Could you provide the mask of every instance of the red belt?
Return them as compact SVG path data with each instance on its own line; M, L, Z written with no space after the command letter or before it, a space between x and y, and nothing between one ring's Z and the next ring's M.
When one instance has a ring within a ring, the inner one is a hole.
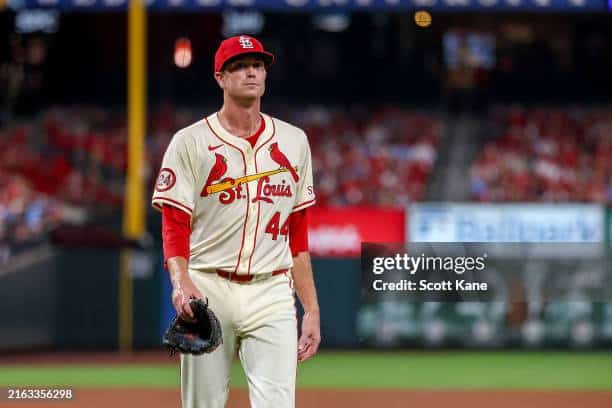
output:
M216 273L220 276L231 281L240 282L249 282L255 279L256 275L252 274L246 275L241 275L234 273L227 272L217 268ZM271 272L270 276L274 276L284 274L290 270L288 269L282 269Z

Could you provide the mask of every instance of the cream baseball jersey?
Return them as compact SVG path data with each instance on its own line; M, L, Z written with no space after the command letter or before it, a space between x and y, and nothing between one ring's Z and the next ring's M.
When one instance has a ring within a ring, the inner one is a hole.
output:
M292 267L293 262L288 240L288 218L291 213L309 207L315 203L310 149L306 135L301 129L264 114L265 128L253 148L247 140L234 136L222 127L216 113L177 132L167 148L157 180L152 200L153 207L160 209L164 205L171 205L191 214L190 256L189 269L205 271L219 269L241 275L269 273L278 270Z

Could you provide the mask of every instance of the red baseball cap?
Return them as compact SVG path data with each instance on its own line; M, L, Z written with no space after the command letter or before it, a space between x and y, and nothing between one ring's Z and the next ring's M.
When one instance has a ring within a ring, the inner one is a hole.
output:
M244 35L231 37L221 42L221 43L215 54L214 66L215 72L219 72L227 61L237 56L245 54L254 54L260 56L268 67L273 63L275 58L274 54L264 50L262 43L254 37Z

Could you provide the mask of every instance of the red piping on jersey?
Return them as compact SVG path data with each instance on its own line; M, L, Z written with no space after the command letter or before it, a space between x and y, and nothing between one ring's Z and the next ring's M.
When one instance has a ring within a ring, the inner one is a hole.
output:
M260 149L266 144L271 141L275 134L275 124L273 119L271 118L270 118L272 125L272 132L271 136L258 147L257 148L255 151L255 158L259 150ZM262 119L263 121L263 117L262 115Z
M260 126L256 132L252 135L246 138L246 139L250 144L252 148L254 148L259 138L265 129L265 120L261 114L260 112L261 123Z
M261 208L261 201L258 201L258 205L257 220L254 238L254 242L252 252L249 258L249 262L248 267L247 274L250 275L251 266L252 258L253 257L256 245L258 227L260 219ZM271 120L272 124L272 133L269 139L264 142L255 150L254 155L254 159L256 171L257 174L259 172L257 164L257 157L258 151L274 137L275 133L275 125L273 120ZM263 121L263 116L262 119Z
M158 200L163 201L167 201L169 205L173 205L182 210L188 212L190 216L191 215L193 211L188 207L181 203L172 199L164 197L153 197L152 201ZM160 211L162 211L162 208L157 203L153 203L153 206Z
M247 194L247 198L246 213L243 227L243 231L241 243L241 247L239 253L236 266L233 273L236 273L238 268L240 264L241 256L244 245L246 230L247 223L249 211L249 205L250 201L248 185L246 189ZM214 131L207 118L206 117L206 122L208 126L212 133L222 141L227 144L236 149L240 152L243 160L244 172L245 177L247 174L246 164L246 160L244 156L244 152L239 148L233 144L225 140L219 135Z
M295 211L301 207L302 207L308 204L313 203L317 200L316 199L312 199L312 200L307 201L297 205L293 207L293 211Z

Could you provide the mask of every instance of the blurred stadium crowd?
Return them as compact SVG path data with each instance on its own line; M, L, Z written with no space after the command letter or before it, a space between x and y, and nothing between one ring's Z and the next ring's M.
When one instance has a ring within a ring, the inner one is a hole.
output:
M1 181L0 222L3 232L4 252L8 251L5 240L9 237L18 242L26 241L72 217L66 209L73 206L99 211L105 208L121 209L126 163L126 115L98 108L58 108L45 111L34 120L13 124L0 130L0 169ZM312 142L319 199L322 205L382 205L399 206L423 199L428 177L435 161L440 121L435 115L393 108L382 108L371 112L364 108L351 111L332 110L320 107L300 110L285 110L284 114L307 131ZM147 186L151 188L166 148L175 131L202 118L202 113L194 109L184 110L165 104L151 115L147 140L146 169Z
M312 142L317 177L321 186L320 201L331 205L364 204L402 205L423 198L426 181L434 163L440 120L434 115L393 108L384 108L371 112L364 108L351 112L318 107L284 112L307 131ZM7 174L20 175L32 189L66 202L82 205L121 206L126 158L126 123L124 115L110 112L100 108L64 108L45 111L38 119L0 129L1 169ZM169 105L165 105L151 116L149 135L147 139L146 172L149 185L159 166L164 152L175 131L202 118L202 114L195 110L177 110ZM372 183L372 194L360 195L364 189L360 183L366 179ZM350 114L359 114L359 120L350 119ZM386 189L392 189L392 194L387 194Z
M612 203L612 108L583 108L553 109L539 108L529 109L515 106L492 113L490 118L494 125L490 139L482 146L477 158L471 166L471 190L474 200L486 202L579 202Z
M126 123L125 114L99 108L50 108L31 121L12 124L0 129L0 222L2 241L26 242L74 215L68 209L75 206L88 209L118 208L122 206L126 160ZM612 202L612 132L612 111L608 109L527 109L515 106L494 111L489 118L493 125L487 140L481 147L470 169L472 198L478 201ZM319 106L305 109L281 108L280 116L300 125L307 133L311 141L319 203L324 206L362 205L401 206L426 199L429 178L435 165L443 120L439 114L394 107L337 109ZM150 116L147 140L146 169L147 188L151 188L165 149L176 130L202 118L202 113L195 109L179 109L165 103Z

